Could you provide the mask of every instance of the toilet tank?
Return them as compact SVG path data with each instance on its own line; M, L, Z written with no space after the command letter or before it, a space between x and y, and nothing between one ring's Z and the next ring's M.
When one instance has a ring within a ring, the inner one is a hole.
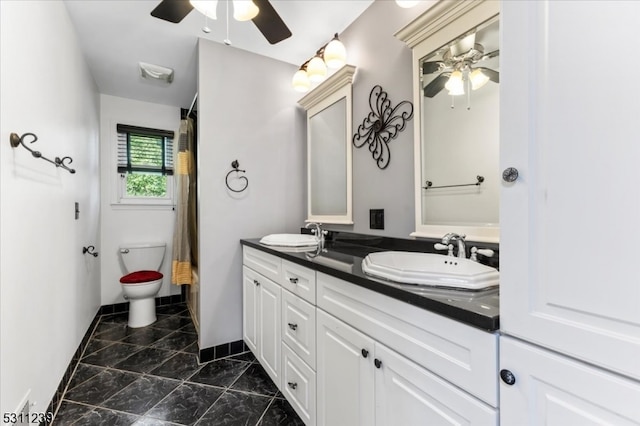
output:
M148 270L159 271L161 267L164 258L166 247L166 243L134 243L130 244L124 244L120 246L119 253L126 273L144 270Z

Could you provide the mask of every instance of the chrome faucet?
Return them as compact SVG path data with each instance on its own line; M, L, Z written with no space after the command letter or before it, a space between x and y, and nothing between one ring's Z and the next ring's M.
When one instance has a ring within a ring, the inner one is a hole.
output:
M461 235L454 233L447 233L442 239L442 244L447 245L457 241L458 249L457 257L462 258L466 258L466 250L465 239L466 235Z
M315 236L318 241L320 248L324 248L325 237L328 233L328 231L324 230L322 230L321 226L323 225L320 223L310 222L305 225L305 228L309 229L310 228L315 228L310 230Z

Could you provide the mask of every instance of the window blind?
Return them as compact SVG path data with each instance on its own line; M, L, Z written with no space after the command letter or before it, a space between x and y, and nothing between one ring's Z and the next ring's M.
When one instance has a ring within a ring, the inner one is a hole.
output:
M160 173L164 175L173 175L173 144L174 132L170 131L146 128L121 124L117 124L117 128L118 142L117 155L118 161L117 170L119 173L134 172L139 172Z

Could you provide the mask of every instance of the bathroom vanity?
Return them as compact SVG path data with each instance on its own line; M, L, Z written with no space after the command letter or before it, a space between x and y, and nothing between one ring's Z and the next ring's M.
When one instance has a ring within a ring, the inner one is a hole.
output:
M263 245L257 240L243 240L243 338L271 378L307 425L348 425L450 423L498 425L498 290L471 292L420 287L376 279L363 274L361 263L367 253L384 249L337 241L328 241L324 250L302 251Z

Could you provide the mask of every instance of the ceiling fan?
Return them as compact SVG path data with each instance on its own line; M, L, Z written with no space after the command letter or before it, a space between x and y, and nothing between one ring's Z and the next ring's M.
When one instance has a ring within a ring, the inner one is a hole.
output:
M253 3L260 11L251 19L258 29L264 36L270 44L275 44L291 36L291 32L277 12L268 0L253 0ZM174 23L179 23L194 9L194 5L188 0L162 0L153 10L150 14L154 17ZM241 6L246 6L251 1L234 1L234 8ZM209 3L215 12L216 1L200 2L201 3Z
M447 48L442 55L442 60L422 62L422 74L425 75L440 72L438 76L423 88L424 97L432 98L446 87L451 95L463 94L463 78L469 80L473 90L483 86L488 80L499 84L499 72L486 67L476 66L479 62L493 58L499 55L499 50L484 53L484 47L480 44L475 42L476 33L472 33L459 40Z

